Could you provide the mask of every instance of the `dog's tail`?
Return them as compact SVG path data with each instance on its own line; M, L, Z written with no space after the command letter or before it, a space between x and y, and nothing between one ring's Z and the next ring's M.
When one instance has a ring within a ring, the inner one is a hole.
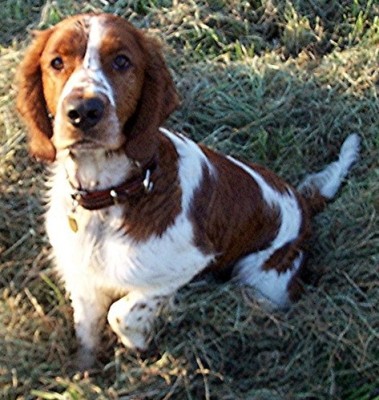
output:
M331 200L337 192L343 180L348 173L353 163L357 161L360 148L360 137L355 133L349 135L345 140L341 148L338 160L329 164L326 168L319 172L307 176L303 182L299 185L298 189L309 204L311 211L315 214L324 208L326 201Z

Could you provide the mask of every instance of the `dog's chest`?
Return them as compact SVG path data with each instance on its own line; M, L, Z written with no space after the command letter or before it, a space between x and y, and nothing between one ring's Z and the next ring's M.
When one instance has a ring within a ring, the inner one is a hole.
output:
M46 216L48 236L51 242L59 271L67 281L68 275L70 280L75 276L80 280L92 285L105 287L115 290L153 290L158 294L169 292L186 283L212 261L213 256L204 253L194 245L192 223L186 216L184 212L178 215L173 224L160 235L150 235L146 240L137 241L128 235L122 206L113 206L101 211L90 211L79 209L72 215L69 203L61 196L53 191L49 209ZM73 230L69 218L74 218L78 228Z

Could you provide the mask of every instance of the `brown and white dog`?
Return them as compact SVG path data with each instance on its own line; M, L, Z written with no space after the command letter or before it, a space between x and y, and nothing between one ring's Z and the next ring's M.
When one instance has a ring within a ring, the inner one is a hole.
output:
M160 307L180 288L202 271L209 270L222 272L230 268L234 278L255 288L257 296L279 307L286 307L298 296L301 286L299 279L303 272L305 240L309 237L311 216L325 201L333 197L358 154L359 137L352 133L343 144L338 160L320 172L309 176L297 191L264 167L245 163L217 153L161 126L178 105L178 96L157 42L121 18L107 14L74 16L36 35L20 67L17 106L27 126L31 153L39 159L53 162L46 224L57 266L72 300L76 332L80 344L81 365L85 368L92 364L106 314L113 330L127 348L146 349L154 320Z

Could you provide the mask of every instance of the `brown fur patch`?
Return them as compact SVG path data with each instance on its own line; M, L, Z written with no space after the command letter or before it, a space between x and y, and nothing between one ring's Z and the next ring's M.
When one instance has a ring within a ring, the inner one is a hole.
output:
M229 266L245 255L268 247L276 235L280 225L279 211L266 203L262 197L261 190L248 173L244 171L225 157L206 148L201 148L215 168L216 175L214 177L205 165L204 167L203 181L199 186L195 194L191 209L191 217L195 226L196 243L205 253L215 253L217 257L212 269L222 269Z
M182 192L179 184L178 175L178 156L174 147L170 141L161 133L157 132L159 143L157 155L157 167L152 175L151 180L154 186L152 191L133 200L125 206L124 228L127 234L137 241L141 241L146 239L152 235L162 235L168 227L174 223L176 217L181 211L181 200Z

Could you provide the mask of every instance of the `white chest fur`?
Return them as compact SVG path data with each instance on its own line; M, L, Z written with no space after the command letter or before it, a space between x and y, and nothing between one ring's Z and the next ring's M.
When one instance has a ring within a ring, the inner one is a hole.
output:
M112 206L108 212L90 212L81 210L77 214L78 230L75 234L70 228L67 220L65 207L54 206L52 201L52 205L47 215L47 229L50 240L53 247L59 270L62 274L67 284L76 282L81 285L88 286L105 287L112 290L122 290L129 291L133 290L155 292L159 294L170 294L189 280L207 265L213 257L203 255L192 243L193 237L192 225L184 215L180 215L172 226L161 236L151 236L148 240L141 242L136 242L121 230L116 229L121 225L121 206Z

